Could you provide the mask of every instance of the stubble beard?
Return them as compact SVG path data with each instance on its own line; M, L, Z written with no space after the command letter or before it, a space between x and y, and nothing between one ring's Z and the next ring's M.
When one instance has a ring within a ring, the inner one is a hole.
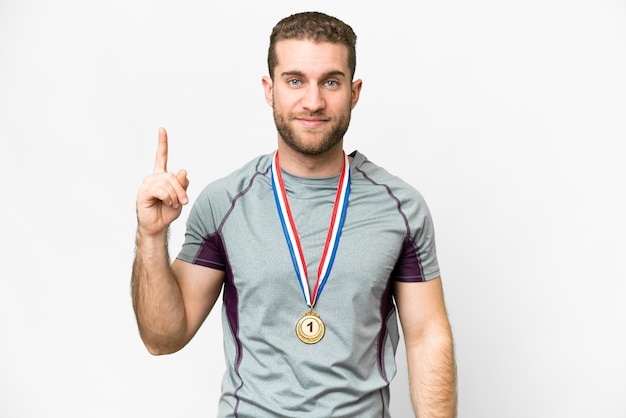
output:
M281 137L288 146L297 152L307 155L313 156L322 154L330 150L341 142L349 126L351 116L351 112L350 108L335 117L321 113L303 114L285 114L281 112L274 105L273 110L275 124L278 132ZM330 118L331 125L325 128L312 128L304 130L304 135L315 135L320 137L319 139L312 141L305 140L300 133L296 132L290 124L290 122L295 121L299 117L315 117Z

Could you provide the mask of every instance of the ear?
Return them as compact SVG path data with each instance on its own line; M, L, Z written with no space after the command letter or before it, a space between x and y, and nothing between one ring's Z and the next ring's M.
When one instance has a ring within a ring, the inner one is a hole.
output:
M268 76L263 76L262 79L262 84L264 89L265 99L268 104L269 104L271 108L273 105L273 95L272 91L273 87L273 83L272 79Z
M351 108L354 109L359 99L362 86L362 81L363 80L359 79L352 82L351 90L352 92L351 103Z

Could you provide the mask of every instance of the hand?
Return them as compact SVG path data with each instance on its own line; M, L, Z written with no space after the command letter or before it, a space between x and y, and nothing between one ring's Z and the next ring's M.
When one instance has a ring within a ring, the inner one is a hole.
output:
M186 170L182 169L176 174L167 171L168 147L167 131L163 128L159 128L159 140L153 173L145 178L138 192L137 205L138 231L143 234L153 236L166 232L170 224L179 217L183 205L187 204L189 200L186 191L189 184Z

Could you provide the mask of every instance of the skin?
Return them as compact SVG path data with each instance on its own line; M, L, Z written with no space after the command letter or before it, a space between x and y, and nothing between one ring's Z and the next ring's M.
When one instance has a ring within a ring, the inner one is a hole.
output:
M404 337L409 375L409 384L414 413L417 418L451 418L456 416L457 397L456 390L456 368L455 364L452 333L445 308L441 278L437 278L423 283L395 283L394 293Z
M137 196L137 217L136 256L131 280L133 303L141 337L149 352L155 355L172 353L181 349L191 340L212 309L220 293L225 277L224 272L187 263L177 259L170 266L167 245L167 228L180 214L183 206L189 202L186 191L189 183L185 169L175 173L167 171L168 141L166 129L160 128L154 172L145 178ZM353 81L347 63L347 48L343 45L303 40L282 40L276 46L278 62L272 77L263 77L262 82L267 103L273 108L278 132L278 146L282 168L295 175L306 177L326 177L339 173L343 163L343 135L349 124L351 110L357 105L362 85L362 80ZM394 291L406 346L411 396L416 417L454 417L456 412L456 380L452 336L445 308L441 278L423 283L396 283Z
M333 175L340 171L343 160L343 135L348 127L351 110L357 105L362 85L362 80L351 81L351 73L347 63L348 52L346 46L329 43L316 43L306 40L284 40L277 43L276 52L279 59L272 78L265 76L262 80L267 103L273 107L278 133L278 148L281 160L281 167L292 174L307 177L321 177ZM288 130L291 136L283 135Z
M167 231L169 226L180 214L183 206L189 202L186 190L189 184L186 171L182 169L176 174L167 171L168 141L166 130L162 128L159 131L159 140L154 170L152 174L145 178L137 196L137 211L138 225L136 237L136 252L131 281L133 304L141 337L150 354L158 355L172 353L179 350L189 342L213 307L221 290L225 275L222 271L198 266L176 260L170 266L167 245Z

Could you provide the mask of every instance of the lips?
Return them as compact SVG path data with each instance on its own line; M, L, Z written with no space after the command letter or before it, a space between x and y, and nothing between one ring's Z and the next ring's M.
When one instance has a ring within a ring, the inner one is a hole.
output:
M302 126L309 128L316 128L321 126L330 120L329 118L323 117L300 116L293 118L298 121Z

